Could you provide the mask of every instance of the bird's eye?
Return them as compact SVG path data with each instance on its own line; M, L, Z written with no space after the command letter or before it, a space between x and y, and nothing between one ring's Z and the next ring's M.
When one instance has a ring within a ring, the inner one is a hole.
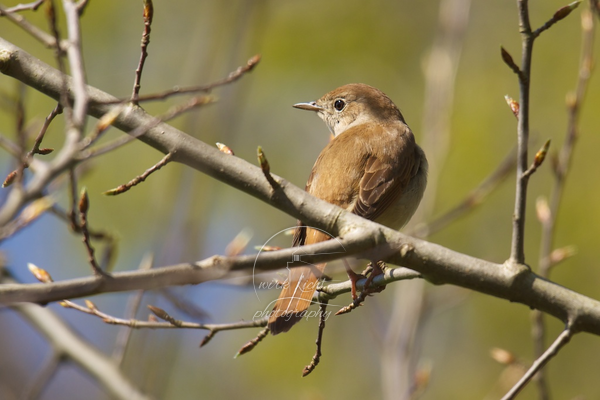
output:
M342 100L338 99L339 100L336 100L334 104L334 108L338 111L340 111L345 108L346 103Z

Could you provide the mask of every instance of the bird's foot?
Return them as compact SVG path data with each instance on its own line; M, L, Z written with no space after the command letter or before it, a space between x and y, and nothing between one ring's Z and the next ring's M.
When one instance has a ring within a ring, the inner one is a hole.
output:
M367 275L359 274L355 273L351 268L347 261L345 260L344 259L344 263L347 274L348 277L351 282L351 294L354 301L356 301L358 297L357 292L357 282L367 277L365 276ZM368 267L367 268L365 271L367 271Z
M383 275L386 268L386 264L382 261L378 261L373 267L373 263L369 263L365 271L368 275L368 276L363 288L363 292L368 291L367 295L370 295L374 293L378 293L384 290L386 286L379 286L371 287L372 282L374 278L380 275Z
M384 290L386 286L377 286L371 287L371 283L375 277L384 273L383 271L386 267L384 262L380 261L373 266L371 262L362 274L357 274L347 268L348 274L352 284L352 294L353 302L339 310L335 315L341 315L352 311L363 303L367 296L371 295L374 293L378 293ZM365 275L369 275L359 296L356 295L356 282L361 279L365 278ZM353 275L351 278L351 272Z

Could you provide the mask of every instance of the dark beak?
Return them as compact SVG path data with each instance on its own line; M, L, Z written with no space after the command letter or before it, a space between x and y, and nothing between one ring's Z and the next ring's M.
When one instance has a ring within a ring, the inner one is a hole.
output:
M294 108L305 110L318 112L324 110L324 108L318 105L317 105L315 101L307 103L298 103L293 105Z

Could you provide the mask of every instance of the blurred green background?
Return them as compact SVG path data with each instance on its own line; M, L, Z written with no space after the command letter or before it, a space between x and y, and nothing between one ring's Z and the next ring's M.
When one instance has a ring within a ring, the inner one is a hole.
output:
M316 116L293 109L293 103L313 100L344 83L361 82L380 88L396 102L418 139L422 139L426 82L423 70L439 29L440 1L390 1L156 1L149 54L142 80L142 94L219 80L258 52L263 59L254 71L235 84L214 91L220 102L177 118L171 124L207 143L224 142L239 156L254 163L258 144L264 148L273 172L303 187L315 159L328 140L328 130ZM233 360L240 346L257 334L255 329L219 333L204 349L197 348L205 331L136 331L125 360L124 371L139 387L161 399L225 398L300 399L351 398L402 398L392 387L389 366L412 351L410 364L430 379L422 399L497 399L508 389L500 378L505 368L489 356L491 347L507 348L529 365L533 358L529 308L465 290L407 281L395 284L349 315L328 319L321 364L309 377L301 379L301 371L313 355L317 321L299 323L290 333L265 339L252 353ZM108 198L100 193L128 181L158 161L163 155L136 141L91 163L81 182L90 190L90 224L118 236L120 244L114 270L135 270L145 253L154 253L157 266L192 261L219 254L243 228L254 233L246 253L296 222L290 217L197 172L172 163L126 194ZM519 62L520 42L515 1L480 1L471 2L455 83L448 149L445 161L434 166L430 209L419 214L425 222L450 209L495 168L515 144L517 122L506 105L504 95L518 98L517 78L501 61L499 46L503 45ZM600 190L594 176L598 172L600 81L593 76L582 112L580 134L558 220L556 246L576 245L578 254L552 271L552 279L592 298L600 298L597 262ZM126 98L131 93L143 23L141 1L92 0L81 21L88 83L117 96ZM538 38L534 51L531 109L532 152L547 139L552 139L552 153L563 144L567 118L565 95L576 87L581 39L580 9ZM28 261L48 270L56 281L90 274L84 247L63 222L48 214L2 246L10 270L22 281L34 282L25 265ZM511 176L482 205L429 239L433 242L484 259L502 263L509 255L515 179ZM45 340L13 311L1 309L0 324L0 398L15 398L50 352ZM548 379L555 399L599 398L600 338L581 333L549 364ZM174 289L207 311L214 322L248 320L278 294L274 291L256 297L251 285L227 281ZM41 399L106 398L106 394L87 375L70 364L60 368ZM536 268L541 230L535 216L535 199L550 194L552 175L549 161L530 179L526 245L527 262ZM47 306L65 318L74 329L109 355L120 329L54 304ZM54 66L53 54L5 19L0 19L0 36ZM30 89L25 89L27 122L34 127L55 107L53 101ZM564 3L556 0L531 1L532 26L539 27ZM99 309L122 317L129 294L114 294L92 298ZM414 307L423 308L415 342L404 337L399 314ZM8 103L0 112L0 134L14 139L14 111ZM191 320L157 293L147 293L143 302L161 306L179 318ZM43 146L61 147L64 120L60 117L51 127ZM182 101L181 97L142 105L155 115ZM14 97L20 86L7 76L0 76L0 91ZM14 169L15 161L2 151L0 165L5 174ZM33 22L46 29L43 11L23 13ZM561 322L548 318L550 340L562 329ZM532 384L519 398L538 398ZM393 348L388 347L395 330L400 330ZM113 128L106 139L123 135ZM144 320L148 313L143 306L137 316ZM59 201L66 206L67 196L63 189ZM275 244L287 247L288 237Z

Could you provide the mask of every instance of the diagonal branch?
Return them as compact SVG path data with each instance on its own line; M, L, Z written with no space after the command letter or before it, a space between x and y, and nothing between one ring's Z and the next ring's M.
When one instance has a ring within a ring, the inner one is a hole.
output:
M560 334L554 342L533 364L523 377L517 383L501 400L513 400L517 395L534 376L539 371L550 361L550 359L557 355L561 348L569 342L573 333L573 332L568 325L564 331Z
M39 330L49 341L56 350L80 366L97 380L107 392L116 399L139 400L149 399L150 398L141 392L129 381L108 356L105 355L78 336L51 310L32 304L19 304L11 307L18 312Z
M550 314L566 322L573 321L573 330L600 334L600 303L547 280L541 279L527 268L508 264L496 264L462 254L435 244L412 238L345 211L335 206L313 197L279 177L273 175L279 184L276 189L270 185L260 168L236 157L228 155L164 123L160 123L141 136L140 140L164 153L173 152L173 161L187 165L257 198L309 224L339 236L347 254L322 254L340 247L333 241L307 246L305 250L321 254L302 257L308 262L315 263L353 255L370 259L385 259L394 265L402 265L419 272L431 282L452 284L523 304ZM192 264L184 264L145 271L122 272L106 279L90 277L49 284L7 285L0 286L0 303L11 303L17 301L34 301L45 302L106 292L157 288L174 285L193 284L225 276L229 271L278 269L291 258L296 249L287 249L278 252L262 253L258 259L253 256L229 257L215 257ZM0 70L54 98L60 97L62 76L59 72L0 38ZM138 108L131 107L124 111L115 119L114 126L125 131L130 131L141 125L148 125L154 118ZM101 102L115 98L88 85L87 89L90 99L89 114L98 117L106 113L112 107ZM47 181L60 172L55 169L40 178L36 174L25 189L24 198L31 198L39 194ZM5 224L17 213L23 202L7 201L0 213L0 223Z

